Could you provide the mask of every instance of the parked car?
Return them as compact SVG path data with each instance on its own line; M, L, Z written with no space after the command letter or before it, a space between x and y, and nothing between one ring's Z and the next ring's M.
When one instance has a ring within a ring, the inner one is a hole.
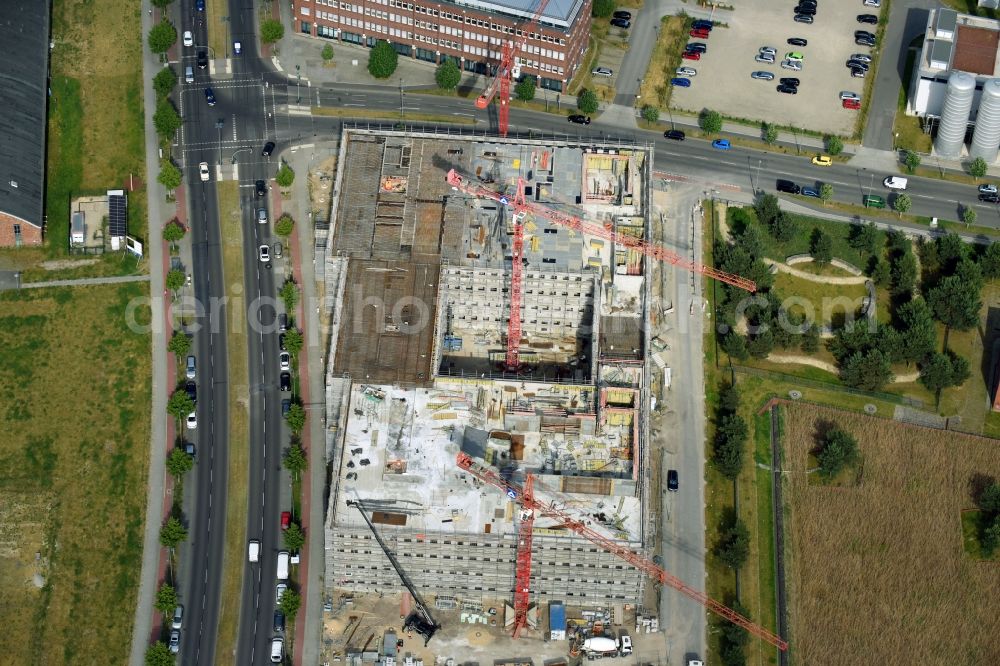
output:
M782 93L794 95L797 94L797 87L783 84L779 84L776 88L777 92Z
M263 263L268 263L270 260L270 250L269 246L265 244L262 244L258 246L259 260Z
M285 339L285 335L286 334L283 333L279 334L279 348L282 352L286 350Z
M850 91L840 91L840 99L843 100L851 99L860 101L860 97L857 93Z
M207 161L199 163L199 173L201 182L206 182L210 180L210 173Z
M291 404L291 399L283 399L281 403L282 418L289 413Z
M796 14L793 18L794 21L805 24L811 24L815 21L812 16L804 14Z
M817 188L811 187L801 187L801 195L816 198L820 198L820 194Z
M281 370L288 370L290 367L290 355L288 351L284 351L279 353L279 362Z
M670 79L670 84L674 86L681 87L691 87L691 80L687 78L682 78L678 77Z
M692 22L692 27L700 29L706 29L710 31L714 28L714 24L712 21L705 19L698 19Z
M855 37L855 44L860 46L875 47L877 41L873 38L865 37Z
M982 193L978 195L978 201L986 203L1000 203L1000 194L996 193Z
M575 114L568 116L568 121L572 123L589 125L591 121L591 117L580 114Z
M668 470L667 485L668 490L672 492L678 491L679 487L679 478L678 471L672 469Z
M787 39L787 44L795 46L803 47L807 46L808 42L806 38L800 38L795 37Z
M818 155L811 159L813 165L822 166L831 166L833 162L831 157L827 155Z
M689 31L689 36L702 39L706 39L710 37L710 32L706 30L702 29L693 29Z
M186 361L186 371L185 373L186 379L192 380L196 378L196 357L192 355L188 355Z
M713 148L720 150L729 150L731 147L730 141L727 139L715 139L712 144Z
M192 401L193 402L197 402L197 387L195 382L188 380L185 385L185 391Z
M287 584L283 583L278 583L276 586L276 604L280 604L281 599L287 589Z
M863 0L863 5L869 7L880 8L880 0Z
M868 39L874 40L876 36L872 33L864 30L857 30L854 34L855 39L863 38Z
M270 661L273 663L281 663L284 657L283 650L283 639L279 637L276 637L272 639L270 655Z
M273 141L269 141L264 144L261 155L267 157L271 156L273 151L275 147L275 143Z
M184 442L184 452L193 459L195 457L196 453L195 445L190 442Z
M774 79L774 74L770 72L764 71L755 71L751 73L751 79L770 81Z
M848 68L854 68L861 69L867 72L870 68L869 64L858 60L850 59L845 63Z
M621 19L629 21L633 18L631 12L622 10L618 10L613 13L612 17L616 19Z
M802 71L802 61L794 60L784 60L780 63L782 68L791 70L796 71Z
M184 47L190 47L194 44L193 40L193 36L192 32L188 30L183 32L183 36L182 41Z
M685 140L685 133L680 130L669 130L663 133L664 138L679 141Z
M857 22L863 24L878 25L878 16L871 14L861 14L857 16Z
M790 77L784 77L779 80L779 83L790 86L796 87L800 85L800 81L798 78Z
M283 246L281 242L275 242L273 247L273 251L275 258L281 258L283 255Z
M213 89L211 88L206 88L204 92L208 106L215 106L216 100Z
M682 53L682 59L689 60L696 60L694 61L700 60L701 54L702 53L686 51Z
M612 19L610 22L611 25L623 29L630 29L630 21L625 19Z
M983 184L978 187L978 192L986 194L998 194L998 189L997 185L993 184Z
M282 530L286 530L290 527L291 519L291 511L282 511L280 518L280 525Z
M678 76L682 76L693 77L697 76L697 70L693 68L689 67L680 67L675 70L675 74Z
M291 391L291 377L290 373L286 371L287 372L281 372L279 378L280 390L284 392Z
M592 75L595 76L611 77L613 74L613 69L606 67L597 67L592 70Z
M850 56L849 60L856 60L860 62L867 63L871 63L873 59L869 55L861 53L857 53Z
M195 0L195 6L196 10L200 12L204 12L205 10L205 0Z
M196 412L192 411L187 415L186 420L186 426L188 430L195 430L197 427L197 417Z
M267 189L266 184L264 180L256 180L255 183L255 193L257 197L263 197L266 193Z
M759 53L765 54L769 54L772 56L776 56L777 50L775 47L767 46L763 46L759 48Z
M762 63L770 64L774 64L775 60L774 56L769 54L759 53L755 58L755 62Z
M685 47L685 51L692 52L707 53L707 45L701 42L690 42Z
M850 70L852 78L865 78L866 74L866 70L860 68L852 67Z
M177 654L179 651L179 647L180 631L175 629L170 632L169 642L168 646L170 654Z
M803 53L794 51L786 53L785 58L786 60L801 61L804 59Z
M183 614L183 605L176 605L171 624L171 628L178 630L182 628Z
M778 179L776 182L776 187L777 191L792 194L800 194L800 187L792 181L784 179Z
M805 16L814 17L817 11L815 5L801 4L794 8L795 16Z
M276 633L283 633L285 629L285 615L279 610L275 610L273 618L273 631Z
M861 108L860 100L852 99L843 99L842 102L842 107L846 109L857 110Z

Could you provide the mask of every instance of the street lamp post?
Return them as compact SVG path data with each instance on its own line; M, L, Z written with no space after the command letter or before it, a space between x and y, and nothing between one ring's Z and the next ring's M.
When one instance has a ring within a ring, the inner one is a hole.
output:
M239 153L244 152L252 152L252 148L243 148L237 150L232 154L231 159L231 163L235 165L237 162L236 157Z
M230 33L230 16L223 16L219 18L226 26L226 31L227 35L226 42L226 57L229 58Z
M297 94L297 104L301 104L300 84L301 80L300 65L297 64L296 66L297 88L296 86Z
M215 126L218 131L219 143L219 160L220 168L223 162L222 159L222 141L221 136L224 125L224 118L219 118L216 122Z
M758 159L757 173L757 177L756 181L757 183L756 188L760 190L760 172L762 164L762 159Z
M403 80L400 76L399 82L400 104L400 118L402 122L404 116L403 103L404 105L403 90Z

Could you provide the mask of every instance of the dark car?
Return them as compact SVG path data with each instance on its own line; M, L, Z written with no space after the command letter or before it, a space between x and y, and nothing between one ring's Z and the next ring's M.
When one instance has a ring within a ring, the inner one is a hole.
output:
M677 470L671 470L668 470L667 485L668 490L674 492L678 491L679 485L679 476Z
M266 193L266 184L264 180L256 180L255 183L255 192L257 197L263 197Z
M796 15L813 16L817 13L816 6L800 5L794 9Z
M797 78L781 78L778 83L788 86L796 87L800 85L800 80Z
M703 43L699 42L688 43L685 47L685 51L692 52L703 53L701 54L707 53L707 45Z
M275 611L273 618L273 631L276 633L283 633L285 628L285 618L284 614L280 611Z
M863 70L868 71L870 66L868 63L855 59L851 59L845 62L848 68L858 68Z
M669 130L663 133L664 138L679 141L683 141L685 138L685 133L680 130Z
M290 410L291 404L291 399L283 399L281 403L281 412L283 417L287 415Z
M876 45L876 41L874 38L862 37L856 37L855 40L855 44L860 46L873 47Z
M211 88L206 88L204 92L207 102L208 106L213 106L216 104L216 100L214 92Z
M286 351L285 339L285 335L286 334L282 333L279 336L279 347L280 351Z
M863 30L857 30L854 34L855 39L864 38L871 39L875 39L875 35L867 31Z
M978 195L978 199L980 202L993 203L1000 203L1000 194L994 193L982 193Z
M185 391L194 403L197 399L197 391L195 382L191 381L187 381L185 385Z
M814 21L813 16L799 13L797 13L793 18L794 21L801 23L808 24L812 24Z
M284 392L291 391L291 376L289 372L280 372L280 390Z
M776 90L780 93L790 94L793 95L797 94L797 86L791 86L783 84L776 86Z
M591 121L591 117L580 114L575 114L568 116L568 121L572 123L589 125Z
M704 19L699 19L692 22L692 28L697 29L703 29L711 31L715 25L712 21Z
M816 198L820 198L820 194L817 188L811 187L804 187L800 189L803 196L813 197Z
M197 67L204 69L208 66L208 56L206 50L199 50L197 53Z
M196 0L195 2L195 6L196 10L200 12L204 12L205 10L205 0Z
M266 157L271 156L273 151L275 147L275 143L270 141L269 141L264 144L261 155Z
M791 181L783 179L778 179L776 182L776 188L779 192L783 192L793 194L800 194L800 188L798 185Z
M632 14L627 11L620 11L622 10L613 12L613 19L621 19L629 21L632 19Z
M279 331L282 332L286 331L288 327L288 317L286 313L283 312L278 315Z
M857 22L863 24L878 25L878 18L876 15L868 14L861 14L857 16Z
M854 67L850 68L852 78L866 78L866 70L859 68Z
M623 19L613 19L610 21L610 25L624 29L630 29L630 21Z
M806 38L800 38L795 37L787 39L787 43L790 45L797 46L803 46L801 47L807 46L808 42Z
M193 458L195 457L196 453L195 445L190 442L185 442L184 446L184 450L186 454Z

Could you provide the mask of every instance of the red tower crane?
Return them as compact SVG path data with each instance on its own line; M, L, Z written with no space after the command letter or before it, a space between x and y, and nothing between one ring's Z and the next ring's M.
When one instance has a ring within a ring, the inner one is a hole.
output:
M532 517L539 514L559 519L563 526L623 560L655 579L679 591L708 609L749 632L784 651L789 647L787 641L726 606L712 599L702 592L689 586L654 563L641 555L588 527L580 520L551 504L541 503L534 498L533 493L526 494L523 488L514 482L503 479L493 468L476 462L466 454L458 452L456 465L472 474L484 483L495 486L525 509L532 511ZM518 567L523 554L518 550Z
M515 28L513 36L503 44L501 52L501 59L494 77L483 92L477 99L475 103L478 109L486 109L499 90L500 100L498 115L498 129L501 137L507 137L509 122L509 109L510 89L512 78L516 78L517 59L520 52L526 52L527 41L531 26L536 26L549 0L540 0L538 7L530 20L521 26ZM520 31L520 45L516 40L518 35Z
M525 515L521 519L518 531L518 540L515 571L515 585L514 596L515 624L512 637L518 638L527 621L527 614L530 601L530 587L534 510L529 506L524 506ZM534 503L533 484L532 478L529 474L522 490L524 498L528 499L530 503Z

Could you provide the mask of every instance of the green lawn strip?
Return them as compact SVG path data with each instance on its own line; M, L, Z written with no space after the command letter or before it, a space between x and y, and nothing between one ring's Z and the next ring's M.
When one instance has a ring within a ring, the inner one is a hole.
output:
M754 437L754 456L753 456L757 504L756 509L756 524L754 542L757 549L758 605L760 614L756 619L759 623L773 632L777 633L776 600L776 590L772 488L770 433L770 412L764 413L753 417ZM768 663L776 663L777 659L773 648L765 644L761 644L762 655ZM764 465L768 469L763 469L758 465ZM749 570L746 575L753 575Z
M895 145L899 148L911 150L926 154L930 154L932 142L930 135L925 133L922 128L920 119L916 116L905 115L906 103L908 96L908 90L912 77L912 73L918 51L910 49L907 53L903 79L897 102L897 111L894 124L894 133L899 134L895 139Z
M69 234L70 202L71 197L79 194L83 180L83 109L80 93L80 81L64 76L53 76L50 80L49 127L46 188L46 244L50 256L61 256L67 254Z

